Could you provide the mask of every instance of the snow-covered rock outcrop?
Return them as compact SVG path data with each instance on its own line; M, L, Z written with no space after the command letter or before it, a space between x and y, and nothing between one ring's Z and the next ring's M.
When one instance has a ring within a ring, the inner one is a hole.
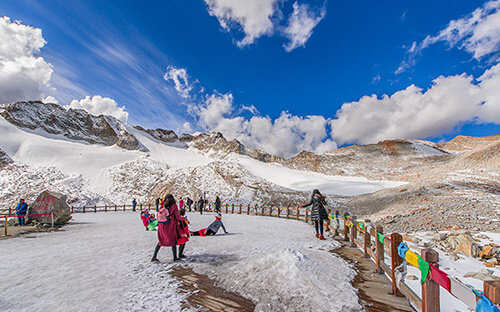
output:
M29 101L27 102L20 102L4 105L0 115L4 117L9 122L19 127L34 130L40 129L50 134L57 135L61 135L72 140L85 141L91 144L100 144L108 146L115 145L128 150L146 150L134 136L127 131L125 126L114 117L102 115L95 116L83 110L77 109L66 109L57 104L43 103L39 101Z

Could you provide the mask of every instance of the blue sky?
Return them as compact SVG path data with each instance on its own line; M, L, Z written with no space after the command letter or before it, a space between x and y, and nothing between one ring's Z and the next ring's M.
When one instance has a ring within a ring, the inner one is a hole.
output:
M491 86L464 102L443 104L445 114L440 109L441 102L426 104L429 100L442 101L457 90L469 89L469 96L480 83L477 79L498 63L500 25L495 18L498 13L499 2L467 0L449 2L441 1L331 1L255 0L263 6L256 9L241 7L244 2L232 0L172 0L140 2L136 1L59 1L3 0L0 4L0 15L41 30L46 43L33 56L43 58L52 68L50 81L39 86L40 96L54 96L62 106L93 95L111 99L128 112L128 123L151 127L171 128L180 131L220 131L249 145L287 156L304 149L320 152L343 144L375 142L380 139L403 136L438 141L460 134L481 136L500 133L500 100ZM469 82L444 80L438 94L418 97L418 90L407 91L403 100L380 100L384 94L390 96L415 84L424 93L434 85L432 81L442 75L445 79L464 73L470 77ZM463 36L456 38L444 37L450 21L463 19ZM168 69L185 70L186 78L177 89L173 79L163 79ZM424 120L413 123L411 116L413 107L422 107L413 112L425 111ZM478 8L482 13L479 23L468 25ZM494 29L486 34L477 31L482 23ZM357 102L352 107L339 114L339 109L348 102ZM276 138L272 140L256 128L266 129ZM294 12L298 26L293 33L291 26ZM362 102L361 97L375 95L379 97ZM90 101L75 103L75 107L91 105ZM477 111L485 102L488 106L487 112ZM496 71L490 86L498 80ZM291 48L293 40L300 42ZM96 103L90 110L100 108ZM422 43L427 36L430 43Z

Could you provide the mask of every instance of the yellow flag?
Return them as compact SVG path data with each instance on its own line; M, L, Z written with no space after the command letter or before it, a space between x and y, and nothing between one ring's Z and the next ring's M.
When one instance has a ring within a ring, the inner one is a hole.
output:
M413 252L414 251L408 250L406 253L405 258L406 256L406 261L411 265L415 267L419 268L418 257L418 255Z

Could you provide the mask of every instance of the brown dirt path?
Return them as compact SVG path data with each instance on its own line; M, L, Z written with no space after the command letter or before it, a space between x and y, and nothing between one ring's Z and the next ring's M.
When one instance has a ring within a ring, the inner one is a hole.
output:
M203 311L226 312L234 311L249 312L254 311L255 305L253 302L233 292L228 291L216 286L215 285L213 280L206 275L195 273L191 268L182 266L174 266L171 274L176 278L183 283L180 290L192 293L187 298L187 303L192 306L199 308ZM187 304L184 308L188 308Z
M340 248L330 252L337 254L350 263L354 265L358 273L353 282L353 286L357 289L360 302L368 312L388 312L415 311L409 304L405 297L399 297L391 295L392 287L390 282L385 275L376 273L374 264L369 258L365 258L361 250L351 247L339 238L339 242L344 245Z

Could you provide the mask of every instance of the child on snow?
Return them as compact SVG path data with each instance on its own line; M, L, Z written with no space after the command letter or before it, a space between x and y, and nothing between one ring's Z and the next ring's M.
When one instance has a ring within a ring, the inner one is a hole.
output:
M150 216L149 211L146 209L145 209L141 212L140 216L144 226L146 229L147 232L148 230L149 220Z
M188 228L189 222L186 216L185 215L186 211L183 207L181 210L180 208L180 217L179 221L180 229L180 236L178 240L177 241L177 245L179 245L179 258L185 258L184 254L183 253L185 246L185 245L189 240L190 233Z
M152 231L156 231L157 225L158 225L158 221L155 217L155 214L153 213L151 213L148 220L148 224L147 228Z
M208 236L215 235L221 227L222 227L226 235L228 233L225 228L223 223L221 214L218 213L215 218L217 219L211 223L207 228L202 229L195 232L191 232L192 237L193 236Z

